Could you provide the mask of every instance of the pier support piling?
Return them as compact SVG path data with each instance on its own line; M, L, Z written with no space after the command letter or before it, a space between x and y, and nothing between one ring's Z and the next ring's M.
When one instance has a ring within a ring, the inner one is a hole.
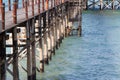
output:
M13 38L13 80L19 80L19 75L18 62L18 44L17 40L18 42L17 37L17 28L16 26L13 30L12 34Z
M6 80L6 66L7 68L6 63L6 46L5 48L6 42L6 38L5 40L6 33L5 32L1 34L0 37L0 80Z

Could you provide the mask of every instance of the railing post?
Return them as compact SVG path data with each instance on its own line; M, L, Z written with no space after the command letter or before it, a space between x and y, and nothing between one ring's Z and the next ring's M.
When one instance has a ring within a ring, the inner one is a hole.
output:
M11 10L11 0L8 0L8 6L10 12Z
M48 9L48 0L46 0L46 5L45 3L46 9L47 11Z
M24 0L22 0L22 4L23 8L25 7L25 3Z
M28 4L27 0L25 0L25 7L26 19L28 19L28 5L26 4Z
M42 11L44 11L44 0L42 0Z
M3 0L0 0L0 8L2 6ZM0 12L1 14L1 9Z
M3 3L1 7L1 11L2 19L2 31L5 30L5 4Z
M112 10L114 10L114 0L112 0Z
M34 16L34 0L32 0L32 16Z
M38 0L38 13L40 13L40 0Z
M64 3L64 0L62 0L62 3Z
M16 24L17 22L17 2L18 1L14 0L13 5L13 23Z
M53 2L52 1L54 0L51 0L51 9L53 6Z

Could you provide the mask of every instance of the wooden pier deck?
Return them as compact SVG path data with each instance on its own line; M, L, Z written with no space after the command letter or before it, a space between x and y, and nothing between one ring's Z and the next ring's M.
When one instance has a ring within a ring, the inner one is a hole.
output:
M70 34L71 28L72 25L70 20L75 17L79 13L81 16L82 12L82 0L33 0L22 0L22 4L19 4L18 0L14 0L14 2L9 2L12 0L8 0L8 4L6 9L6 3L4 4L2 0L0 0L0 80L6 80L6 75L8 72L11 76L13 80L19 80L20 78L20 68L24 70L26 74L27 78L26 80L36 80L36 71L40 72L44 72L44 64L49 64L49 62L52 58L53 55L55 55L55 50L59 48L61 43L62 43L62 40ZM79 26L77 30L79 37L81 34L81 21L82 17L79 17ZM25 58L26 58L25 62L27 63L24 65L20 64L20 61L24 59ZM7 50L8 48L12 49L8 52ZM36 48L40 52L36 53ZM36 64L37 62L39 65L38 67ZM10 65L12 65L12 68L10 68Z
M24 8L23 6L19 8L17 8L17 3L18 5L20 4L16 2L18 1L14 2L13 1L12 7L13 5L13 10L7 11L5 11L6 6L5 6L4 2L1 6L1 10L2 10L0 14L0 18L1 24L3 22L2 26L5 28L3 30L1 26L0 29L0 33L9 29L26 21L29 19L41 14L42 13L46 12L48 9L50 10L51 9L55 6L57 6L61 4L62 3L63 3L64 0L61 0L61 2L59 1L55 2L57 4L53 4L49 3L51 1L48 0L48 1L45 5L45 2L41 2L39 1L41 0L37 0L34 1L34 0L33 0L34 2L33 1L33 5L32 3L28 5L27 1L22 3L24 4ZM46 6L47 4L49 8L45 8L47 7ZM55 1L52 0L53 3ZM16 21L15 19L16 16ZM35 1L36 1L37 1L36 3ZM40 4L42 3L42 5ZM3 20L4 18L4 22Z

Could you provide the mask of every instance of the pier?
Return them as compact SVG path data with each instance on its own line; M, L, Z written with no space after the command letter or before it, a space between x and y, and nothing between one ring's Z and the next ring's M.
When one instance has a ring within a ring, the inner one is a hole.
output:
M7 73L9 73L13 78L13 80L19 80L20 74L19 68L22 68L27 74L27 80L36 80L36 71L40 72L44 72L44 68L45 64L48 65L50 60L52 60L52 56L56 54L54 50L59 49L60 45L65 37L69 36L69 35L72 30L72 28L70 31L70 26L72 26L72 24L70 24L75 16L82 13L82 7L81 5L82 1L74 0L69 1L65 0L22 0L22 2L19 2L19 0L8 0L8 1L4 3L3 0L0 0L0 80L6 80ZM81 20L79 20L80 22L78 30L78 34L80 37L81 33ZM21 59L22 60L24 59L26 60L24 65L20 64ZM38 62L37 65L39 62L39 67L36 66L36 62ZM36 53L36 49L39 50L39 53ZM6 50L9 48L11 50Z
M20 80L21 73L20 69L24 70L24 71L27 75L27 79L25 80L36 80L36 78L37 72L41 73L45 72L45 66L49 65L53 58L53 56L57 55L56 50L58 50L61 46L61 44L65 38L66 38L73 35L80 37L82 36L82 14L83 10L116 10L120 9L120 1L118 0L6 0L6 3L4 0L0 0L0 80L6 80L6 79L8 75L12 76L12 80ZM74 22L78 22L78 26L74 28L73 24ZM24 64L21 63L21 61L24 61ZM76 31L76 34L73 32Z

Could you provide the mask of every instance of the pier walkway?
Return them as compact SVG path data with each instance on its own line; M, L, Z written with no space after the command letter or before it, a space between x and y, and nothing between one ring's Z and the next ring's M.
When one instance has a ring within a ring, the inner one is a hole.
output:
M46 64L48 65L50 60L51 60L53 55L55 55L55 50L59 48L61 43L64 38L65 37L69 35L69 34L72 30L72 21L70 21L79 14L82 14L82 1L76 0L21 0L23 1L15 0L8 0L7 2L3 2L3 0L0 0L0 80L6 80L8 75L6 74L11 74L8 76L12 76L12 80L19 80L21 72L20 69L23 69L27 75L27 80L36 80L36 71L40 72L44 72L44 65ZM82 17L80 15L79 20L79 28L77 29L79 37L81 34L81 19ZM21 64L21 60L25 62L25 64ZM36 53L36 48L40 52ZM40 65L38 67L36 63Z

